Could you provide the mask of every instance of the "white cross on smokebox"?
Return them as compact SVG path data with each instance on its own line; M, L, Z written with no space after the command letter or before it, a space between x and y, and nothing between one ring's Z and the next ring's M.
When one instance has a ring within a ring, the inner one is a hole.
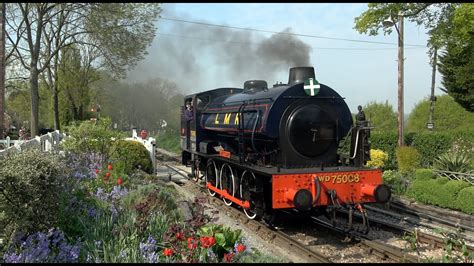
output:
M310 78L309 81L310 84L309 85L305 85L304 88L305 90L309 90L310 91L310 95L312 96L316 95L316 94L315 90L318 89L319 91L320 87L320 84L318 83L319 84L314 84L313 79L314 78Z

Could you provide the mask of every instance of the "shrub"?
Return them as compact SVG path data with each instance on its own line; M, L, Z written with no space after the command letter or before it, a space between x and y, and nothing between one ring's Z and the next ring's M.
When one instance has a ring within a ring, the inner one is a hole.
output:
M443 184L439 184L438 179L423 180L415 179L407 190L406 195L416 200L416 201L428 204L437 204L439 199L438 192L443 189Z
M399 168L402 174L408 174L413 173L420 164L420 155L415 148L406 146L401 146L403 147L397 147L396 150L396 155Z
M388 157L387 161L385 165L385 169L396 169L396 163L395 150L397 146L398 137L396 132L371 132L370 143L371 141L371 148L381 150L387 153Z
M383 152L382 150L372 149L371 148L370 153L371 160L367 162L367 166L377 168L382 168L385 166L385 162L388 160L388 156L387 153Z
M26 234L48 229L55 226L57 221L59 205L58 199L62 190L61 181L61 175L66 169L64 165L57 156L35 150L31 150L16 154L0 161L0 196L0 212L4 212L4 219L1 223L2 228L7 228L7 237L15 231L20 231Z
M444 153L451 147L452 137L450 134L434 132L430 132L428 133L419 133L414 135L413 138L412 146L417 149L421 156L421 160L420 162L422 167L430 167L433 163L434 159L440 154Z
M450 151L437 157L434 162L434 168L439 170L450 171L455 172L466 173L471 170L471 160L469 155L462 152L458 152Z
M436 176L434 173L431 169L416 169L415 174L415 179L420 180L428 180L436 178Z
M404 179L400 173L398 171L394 170L385 170L383 173L382 178L384 183L390 186L392 190L395 194L400 195L404 193L406 189L406 183Z
M114 166L123 167L126 174L132 173L134 169L141 169L150 174L153 172L152 163L149 152L147 150L144 145L136 141L128 140L120 140L114 143L114 153L112 153L111 159L114 163Z
M465 188L464 188L459 191L458 196L456 200L456 204L462 211L472 215L473 213L474 215L474 186L470 186Z
M123 133L111 129L111 120L108 118L103 118L97 122L91 121L84 121L80 123L66 128L66 133L70 135L63 141L62 145L65 150L70 151L74 153L97 154L103 155L103 162L105 162L113 151L111 148L116 139L120 139L124 137Z
M443 189L439 191L438 195L439 199L437 203L437 205L444 207L448 207L454 209L458 209L457 204L456 206L456 201L458 194L462 189L471 186L466 182L458 180L449 180L448 182L443 185Z

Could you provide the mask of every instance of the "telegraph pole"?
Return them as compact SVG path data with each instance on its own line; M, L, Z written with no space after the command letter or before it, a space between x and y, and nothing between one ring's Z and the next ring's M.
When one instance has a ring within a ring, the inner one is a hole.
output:
M429 120L427 126L427 127L429 130L433 130L434 129L433 118L434 108L434 104L436 100L436 98L434 94L435 88L435 79L437 63L437 48L435 48L433 56L432 78L431 88L430 103L430 107Z
M403 19L403 15L399 11L398 18L399 23L398 42L398 146L404 146L404 138L403 140L404 132L404 50L404 32Z

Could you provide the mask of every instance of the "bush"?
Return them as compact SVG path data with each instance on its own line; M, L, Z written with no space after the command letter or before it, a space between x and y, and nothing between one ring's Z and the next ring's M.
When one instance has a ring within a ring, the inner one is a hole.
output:
M416 201L428 204L437 204L439 199L438 192L443 189L443 185L437 179L423 180L415 179L410 186L407 191L406 195L416 200Z
M387 154L388 158L385 165L385 169L396 169L397 165L396 164L395 150L398 144L397 145L398 140L398 136L396 132L371 132L370 143L371 141L371 148L381 150Z
M385 162L388 160L388 156L387 153L383 152L382 150L372 149L371 148L370 153L371 160L367 162L367 166L377 168L382 168L385 166Z
M25 234L32 233L43 230L47 230L55 225L57 221L60 202L59 200L62 189L60 176L67 169L57 156L35 150L31 150L16 154L0 161L0 213L5 212L1 224L1 228L6 228L6 236L8 237L15 231L20 231Z
M113 150L111 148L116 139L120 139L124 137L123 133L111 129L111 120L107 118L103 118L97 122L91 121L84 121L80 123L66 128L66 132L70 136L65 139L62 145L65 150L78 154L84 153L85 154L99 154L103 156L102 163L106 162Z
M418 180L430 180L436 178L436 176L432 170L430 169L416 169L415 174L415 179Z
M402 174L408 174L412 173L419 167L420 163L420 155L415 148L406 146L401 146L403 147L397 147L396 150L396 155L399 168Z
M433 164L434 160L439 154L443 154L445 152L450 148L452 140L452 136L445 133L430 132L428 133L419 133L413 136L412 146L417 149L421 156L421 160L420 162L422 167L429 167Z
M406 183L404 179L400 173L398 171L394 170L385 170L382 176L383 182L391 187L393 193L400 195L404 193L406 189Z
M150 154L144 145L136 141L126 140L119 140L114 143L114 153L112 153L111 159L116 167L122 167L125 173L128 174L132 173L134 169L141 169L150 174L153 172L153 168L151 159Z
M441 190L437 193L438 197L437 205L454 209L459 209L459 208L456 204L456 200L459 192L463 189L470 186L468 182L457 180L450 180L445 184L444 184Z
M459 191L458 196L456 200L456 204L462 211L472 215L473 213L474 215L474 186L470 186L465 188L464 188Z

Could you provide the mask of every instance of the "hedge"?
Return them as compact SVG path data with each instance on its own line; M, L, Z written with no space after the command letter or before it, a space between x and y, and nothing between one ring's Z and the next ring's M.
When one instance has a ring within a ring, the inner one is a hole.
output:
M410 133L405 135L404 140L406 145L412 146L417 149L421 156L421 166L427 168L432 165L436 157L448 151L452 147L455 142L461 146L459 150L468 151L472 151L474 148L474 131L467 132L456 132L452 133L430 132ZM395 150L398 145L398 137L397 132L372 132L370 140L372 149L378 149L388 153L388 159L386 169L393 169L397 168L397 164L395 154Z
M469 185L467 182L456 180L449 180L445 177L433 179L426 179L427 175L421 175L413 181L406 194L409 197L426 204L436 205L440 207L460 210L467 213L474 213L474 187Z
M474 214L474 186L470 186L465 188L460 191L459 190L458 196L456 201L456 205L464 212L470 214Z
M153 168L151 159L150 155L145 146L140 143L136 141L130 140L119 140L114 143L113 152L111 157L111 161L115 164L123 167L126 174L132 173L134 169L140 168L146 172L150 174L153 172Z

